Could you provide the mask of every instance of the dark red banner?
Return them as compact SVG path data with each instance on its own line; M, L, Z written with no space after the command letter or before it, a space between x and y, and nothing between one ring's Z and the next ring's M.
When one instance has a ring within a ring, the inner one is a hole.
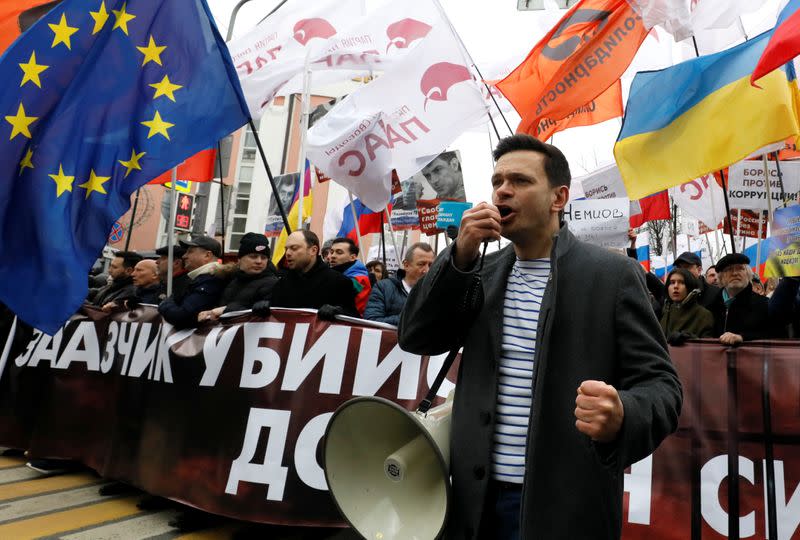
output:
M327 491L320 456L320 441L332 412L352 396L379 395L412 409L425 394L444 358L427 359L400 350L394 330L320 321L312 311L275 310L270 319L242 316L196 330L174 331L150 307L110 316L92 310L78 316L53 337L37 335L22 355L9 359L0 379L0 445L28 449L36 456L79 459L106 477L123 480L149 492L178 500L208 511L250 521L300 526L343 525ZM800 342L758 342L730 350L705 340L670 350L683 384L684 402L678 432L666 440L653 455L633 465L625 473L624 539L798 538L800 534ZM453 388L455 366L439 395Z

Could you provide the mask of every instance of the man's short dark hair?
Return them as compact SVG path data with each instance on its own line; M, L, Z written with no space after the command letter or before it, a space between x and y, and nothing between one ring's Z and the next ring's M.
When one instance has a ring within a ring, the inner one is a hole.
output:
M460 172L461 170L461 163L458 155L456 151L445 151L440 154L436 157L430 162L423 167L423 171L438 159L440 159L446 162L449 166L451 162L454 158L458 163L456 170ZM424 171L422 175L425 175Z
M317 247L319 251L320 244L318 236L313 232L302 228L299 232L301 232L308 247Z
M714 269L712 270L716 271L716 266L714 265L712 265L708 267L706 271L706 276L710 270Z
M420 250L424 252L433 253L433 249L428 243L422 242L418 242L409 246L404 256L403 261L408 262L412 262L414 255L414 250Z
M346 237L338 237L331 242L331 246L340 243L344 243L348 245L350 255L359 255L359 248L357 244L351 239Z
M551 187L564 186L570 187L571 181L571 175L568 162L562 152L556 147L541 141L527 134L516 134L500 140L492 154L496 162L505 154L516 151L531 151L540 153L545 155L544 168Z
M381 267L382 270L385 275L386 271L386 268L383 263L382 261L375 259L377 260L372 260L368 262L367 261L366 267L368 271L372 271L373 268L377 267Z
M144 259L141 255L135 252L129 251L117 251L114 256L123 259L123 268L133 268L139 262Z

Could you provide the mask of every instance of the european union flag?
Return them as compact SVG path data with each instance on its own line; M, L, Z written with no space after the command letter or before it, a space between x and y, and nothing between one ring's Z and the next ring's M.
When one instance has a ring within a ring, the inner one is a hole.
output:
M203 0L67 0L53 9L24 34L0 58L0 228L0 297L23 321L52 334L74 313L86 296L88 270L99 255L115 220L129 208L132 191L243 125L249 116L230 56Z

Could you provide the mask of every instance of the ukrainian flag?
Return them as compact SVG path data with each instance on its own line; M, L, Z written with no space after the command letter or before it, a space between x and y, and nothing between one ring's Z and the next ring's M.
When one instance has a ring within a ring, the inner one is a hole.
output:
M761 148L799 134L797 85L792 65L773 71L758 82L762 88L751 87L749 79L772 35L770 31L728 50L691 60L663 70L638 73L633 81L620 134L614 148L615 157L629 196L634 200L691 180L739 161Z

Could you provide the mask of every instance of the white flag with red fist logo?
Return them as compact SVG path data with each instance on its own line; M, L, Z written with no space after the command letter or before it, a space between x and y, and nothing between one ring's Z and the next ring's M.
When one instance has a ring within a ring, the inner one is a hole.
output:
M320 47L326 49L330 40L345 28L351 26L353 20L360 20L364 13L364 0L329 0L310 2L295 0L289 2L245 35L230 42L228 48L234 63L252 118L259 118L281 87L302 71L307 57L316 58Z
M487 107L476 78L470 69L457 39L447 22L443 21L434 27L418 45L380 77L349 95L309 130L307 138L307 156L325 174L357 195L368 207L376 210L384 208L390 199L392 169L396 170L400 179L412 177L464 132L487 118Z

